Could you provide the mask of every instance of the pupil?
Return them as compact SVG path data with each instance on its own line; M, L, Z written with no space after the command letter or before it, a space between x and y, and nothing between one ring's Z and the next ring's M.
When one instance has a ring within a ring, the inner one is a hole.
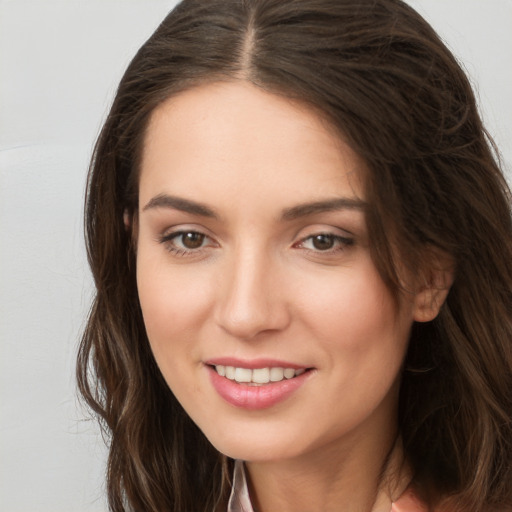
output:
M334 240L332 236L331 235L327 235L319 234L321 235L316 235L313 239L313 245L316 249L321 250L327 250L332 248L334 244Z
M189 232L182 235L182 241L184 246L189 249L193 249L201 247L204 240L204 235L199 233Z

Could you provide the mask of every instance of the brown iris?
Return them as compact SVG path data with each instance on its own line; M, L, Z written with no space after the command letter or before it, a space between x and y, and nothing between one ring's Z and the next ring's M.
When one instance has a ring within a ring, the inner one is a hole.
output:
M193 232L186 232L181 235L182 241L183 246L188 249L196 249L202 246L205 238L204 234Z
M322 234L317 234L312 239L312 243L315 249L320 250L327 250L331 249L334 245L335 240L332 235Z

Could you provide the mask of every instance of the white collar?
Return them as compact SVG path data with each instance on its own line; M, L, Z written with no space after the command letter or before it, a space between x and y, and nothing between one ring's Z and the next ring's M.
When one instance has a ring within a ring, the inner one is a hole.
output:
M251 504L248 489L243 463L241 460L235 460L232 489L228 503L227 512L254 512L253 508Z

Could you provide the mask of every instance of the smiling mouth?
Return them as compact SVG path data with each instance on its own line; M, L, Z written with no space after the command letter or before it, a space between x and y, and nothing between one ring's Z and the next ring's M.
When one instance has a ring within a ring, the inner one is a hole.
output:
M259 386L292 379L301 375L310 369L303 368L299 369L277 367L268 367L251 369L224 365L211 365L218 375L238 383L253 386Z

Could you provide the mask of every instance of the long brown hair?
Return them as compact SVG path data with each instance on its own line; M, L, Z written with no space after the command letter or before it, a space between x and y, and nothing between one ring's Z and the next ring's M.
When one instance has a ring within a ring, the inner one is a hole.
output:
M247 80L269 91L302 101L323 114L367 163L366 194L370 206L367 216L373 258L382 277L396 296L401 290L397 261L420 273L436 250L451 256L456 276L445 304L434 322L414 324L402 380L399 417L400 431L417 490L432 507L443 500L451 511L506 510L512 504L512 228L509 191L496 161L496 154L480 120L471 88L460 66L430 26L412 9L399 0L186 0L177 6L138 52L123 77L93 154L88 183L85 220L88 256L97 291L80 347L77 370L79 389L109 435L108 494L111 511L210 511L225 505L231 462L217 453L179 405L159 372L151 353L138 302L132 234L122 220L136 212L138 169L145 129L154 107L177 92L211 80Z

